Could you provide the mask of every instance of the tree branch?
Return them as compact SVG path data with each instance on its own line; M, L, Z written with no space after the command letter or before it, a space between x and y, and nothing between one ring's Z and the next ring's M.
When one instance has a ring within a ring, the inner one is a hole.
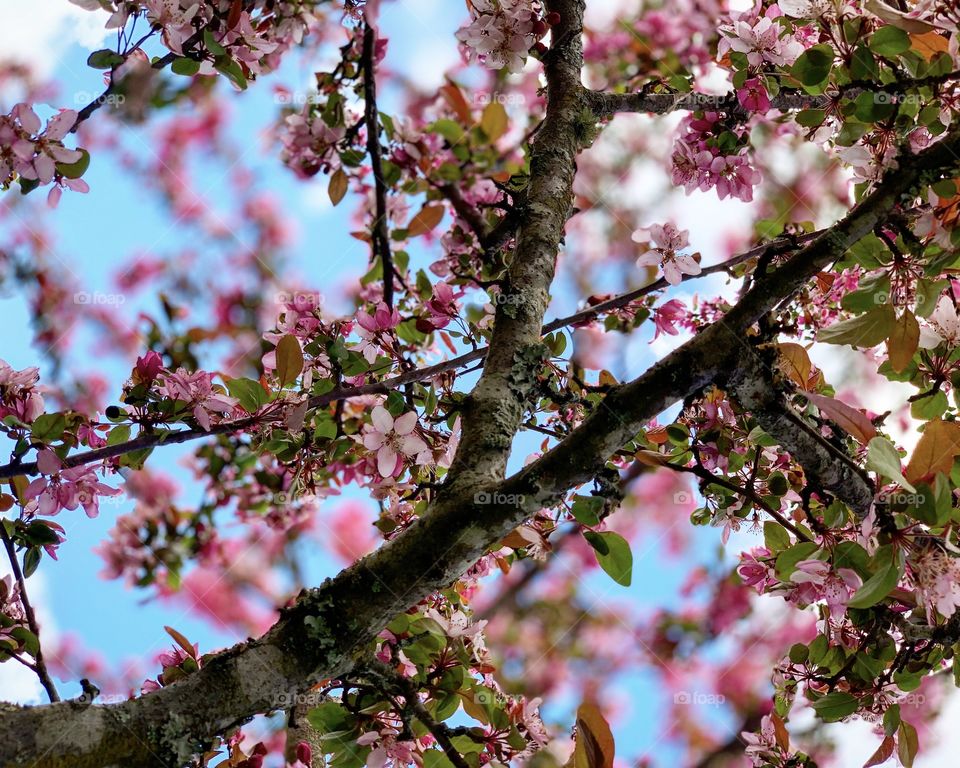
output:
M39 679L51 702L59 702L60 698L55 685L47 669L43 658L39 625L27 592L25 579L18 560L13 542L5 526L4 521L0 521L0 535L15 579L18 586L19 595L30 630L37 639L37 651L35 657L35 664L29 665L34 671Z
M383 301L392 310L394 303L394 267L387 222L387 191L383 176L376 89L376 31L371 25L364 23L361 63L363 76L367 146L374 178L375 200L375 218L371 235L374 260L380 259L383 273Z
M757 354L746 354L727 381L735 397L754 417L763 429L774 438L803 468L805 474L814 486L829 491L845 502L861 517L866 516L874 502L874 489L869 477L848 455L824 439L785 401L773 371Z

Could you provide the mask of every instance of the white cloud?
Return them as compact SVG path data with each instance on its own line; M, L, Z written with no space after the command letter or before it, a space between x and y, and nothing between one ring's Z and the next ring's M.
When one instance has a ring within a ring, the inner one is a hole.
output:
M100 47L108 33L103 27L107 17L102 13L86 11L65 0L4 0L3 7L5 24L0 25L0 50L5 61L14 61L27 64L41 77L49 75L74 43L90 49Z

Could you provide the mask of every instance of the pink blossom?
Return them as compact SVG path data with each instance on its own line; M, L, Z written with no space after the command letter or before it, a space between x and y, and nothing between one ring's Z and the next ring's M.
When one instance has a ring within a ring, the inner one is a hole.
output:
M236 399L228 396L220 387L215 387L212 382L213 375L203 371L189 373L181 367L175 373L165 372L158 377L161 383L158 391L163 397L184 402L192 409L192 413L198 424L205 430L209 431L211 424L211 415L225 416L231 414L237 403Z
M39 380L39 368L32 367L17 371L4 361L0 360L0 419L11 414L26 424L32 423L44 410L44 402L42 396L33 388Z
M632 235L632 240L637 243L653 243L654 247L638 258L636 262L638 266L648 266L659 265L663 269L664 277L668 283L675 285L681 282L684 274L697 276L701 271L700 265L692 255L678 253L689 245L688 232L684 230L678 230L671 222L663 225L653 225L648 228L636 230Z
M472 0L471 5L475 15L471 23L457 31L457 38L466 46L469 61L480 63L492 69L506 69L511 72L518 72L522 70L529 50L547 29L538 19L529 0Z
M771 103L765 87L759 78L751 78L744 82L743 86L737 90L737 97L740 104L748 111L753 112L764 113L770 109Z
M99 513L99 496L116 496L122 493L119 489L108 486L98 480L95 467L87 465L62 470L49 477L38 477L29 484L24 494L26 500L36 500L36 513L43 515L55 515L64 509L74 510L81 505L89 518L94 518Z
M410 411L395 419L383 406L378 406L373 409L371 416L371 424L365 425L362 440L364 446L371 451L376 451L377 468L381 476L385 478L398 476L402 470L405 459L410 459L419 464L427 463L431 458L427 444L414 433L418 419L416 411Z
M684 319L688 313L684 305L679 299L672 299L653 310L653 318L655 326L655 330L654 341L662 334L679 335L679 330L676 324Z
M919 602L926 610L927 620L931 623L935 623L937 613L949 619L960 606L960 561L938 547L930 545L912 554L908 561L910 579L916 590Z
M769 561L772 553L764 547L758 547L740 555L741 561L737 571L745 585L752 587L761 595L770 587L777 583L773 568Z
M719 50L721 56L727 49L746 54L749 64L753 67L760 67L765 61L780 67L790 67L804 51L804 46L798 41L786 34L781 37L784 27L767 17L761 17L752 22L748 20L737 20L731 28L724 29L725 36L721 39Z
M804 604L810 604L824 599L831 612L842 612L853 593L863 584L860 578L852 569L841 568L834 571L828 562L808 558L797 563L790 580L796 587L789 599Z

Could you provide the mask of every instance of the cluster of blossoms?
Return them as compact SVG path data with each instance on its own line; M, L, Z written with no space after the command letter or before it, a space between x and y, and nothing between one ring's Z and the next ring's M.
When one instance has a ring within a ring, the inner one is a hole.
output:
M731 27L721 28L722 35L718 48L718 53L721 57L731 51L745 54L751 67L757 69L766 63L779 67L790 67L804 51L804 44L787 31L786 27L774 20L781 14L776 6L772 6L767 15L757 18L752 18L750 13L742 15Z
M913 553L908 560L910 579L916 590L920 604L924 607L929 622L934 623L937 613L949 618L960 608L960 560L936 546L927 546Z
M146 679L141 686L141 693L146 694L157 690L172 683L190 673L199 670L203 664L203 660L199 653L199 649L196 644L190 645L178 642L172 649L159 654L156 661L162 666L163 672L155 679Z
M684 275L698 275L701 271L701 267L695 256L679 252L689 246L689 233L685 230L679 230L671 222L661 225L657 224L634 231L632 235L633 243L648 244L649 250L637 259L636 264L641 267L652 266L660 266L663 272L664 278L670 285L678 285L682 280ZM676 319L676 307L671 307L669 316ZM674 334L676 330L670 330L670 326L664 326L663 331ZM658 336L661 326L658 322Z
M99 500L101 496L110 497L120 495L122 491L107 485L99 480L95 468L89 464L61 470L55 454L51 451L44 450L38 459L38 465L45 474L35 479L28 485L24 495L25 501L34 502L26 507L29 513L47 516L56 515L63 509L74 510L82 506L88 517L93 518L99 514Z
M547 31L547 25L540 17L541 9L532 0L473 0L470 4L475 15L472 21L457 32L457 37L466 47L469 61L495 69L506 69L511 72L522 71L529 51Z
M309 103L301 111L287 116L278 132L282 147L280 155L281 162L289 168L300 178L310 178L322 170L327 173L334 171L340 167L340 158L335 146L344 138L345 130L343 126L329 126L322 116L318 114L314 105Z
M21 631L27 628L27 621L25 612L20 599L19 588L11 576L4 576L0 581L0 662L5 661L7 654L13 654L19 652L22 648L22 639L15 636Z
M188 372L182 368L174 372L165 371L159 374L160 385L158 389L158 394L175 401L181 401L187 404L198 424L205 430L209 430L211 426L211 419L230 416L237 404L237 400L229 396L218 386L213 384L213 374L204 371Z
M0 360L0 417L13 416L23 423L30 424L44 411L44 403L42 395L38 392L35 386L39 380L39 370L35 367L27 368L21 371L17 371L4 361Z
M78 113L73 110L62 110L48 120L46 127L29 104L19 103L6 115L0 116L0 185L7 188L18 176L25 190L35 186L55 183L47 199L52 207L59 201L63 186L78 192L87 192L90 187L79 177L84 170L77 165L85 157L82 151L65 147L62 141L76 123Z
M229 0L141 0L133 3L122 0L70 0L86 10L105 10L110 13L105 25L106 29L121 29L134 17L144 16L160 33L165 46L182 57L188 43L198 39L198 30L208 28L215 30L213 47L205 40L204 45L212 57L225 56L243 67L245 75L256 75L275 69L283 52L301 41L313 17L309 5L292 0L277 3L269 0L262 0L242 6ZM198 74L215 75L216 71L212 58L208 60L205 55Z
M681 122L680 131L675 143L672 156L672 180L675 185L682 186L688 194L696 189L703 191L715 188L720 199L733 197L749 203L753 198L753 189L760 181L760 173L751 163L748 147L741 145L742 136L724 126L721 113L707 112L690 114Z

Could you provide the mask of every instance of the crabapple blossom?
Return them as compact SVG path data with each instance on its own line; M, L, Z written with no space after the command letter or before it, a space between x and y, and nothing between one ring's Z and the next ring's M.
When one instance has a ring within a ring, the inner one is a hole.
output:
M418 464L424 464L433 460L426 442L414 432L418 423L417 411L408 411L395 419L385 407L378 405L371 411L371 423L364 426L362 442L366 449L375 452L377 470L383 478L397 477L402 471L406 460Z
M99 497L103 496L110 497L120 495L122 491L107 485L98 479L95 468L91 466L81 466L59 470L54 466L45 468L52 471L50 477L38 477L29 484L24 493L24 499L35 502L33 510L36 514L48 516L57 514L64 509L74 510L81 506L89 518L95 518L99 512Z
M910 578L917 591L919 600L924 608L929 621L934 622L938 614L948 619L953 616L960 604L960 565L956 557L933 546L923 548L912 554L908 561Z
M751 66L757 68L766 62L782 67L790 67L804 51L803 44L786 33L781 25L768 16L752 19L746 16L734 22L732 28L724 30L724 36L721 40L719 48L720 53L730 50L746 54Z
M688 231L679 230L671 222L661 225L655 224L648 228L635 230L631 238L634 242L643 244L652 243L653 247L637 259L637 266L649 266L658 265L662 268L665 280L672 285L680 284L684 275L698 275L701 271L700 265L693 255L678 253L689 246Z
M474 15L473 21L457 32L457 37L465 46L470 60L484 65L492 69L506 69L511 72L518 72L522 70L529 51L547 29L539 17L538 4L530 0L473 0L470 4Z
M169 399L186 403L197 422L205 430L209 431L213 418L221 418L232 413L238 401L234 398L229 396L218 386L213 384L213 375L207 372L199 371L191 373L182 368L174 372L165 371L158 375L160 383L158 393Z

